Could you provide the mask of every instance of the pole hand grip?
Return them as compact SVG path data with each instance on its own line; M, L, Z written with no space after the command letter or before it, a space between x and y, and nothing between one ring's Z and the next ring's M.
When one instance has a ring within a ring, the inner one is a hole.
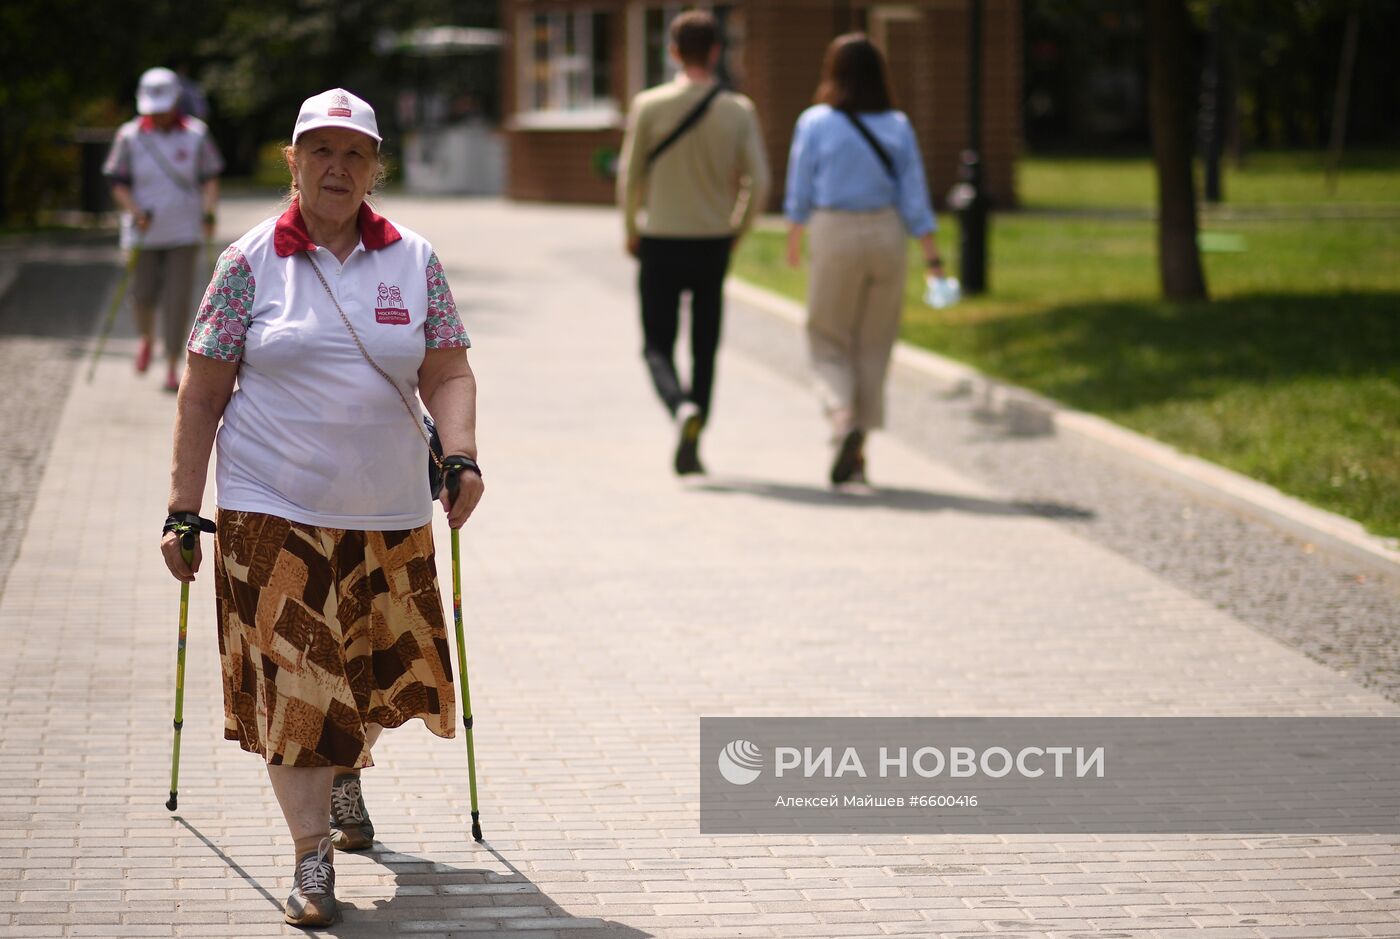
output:
M216 527L214 522L191 512L173 513L166 518L162 531L166 533L174 532L179 538L182 557L187 565L192 565L194 552L200 532L215 533Z
M463 472L471 472L481 478L482 473L479 465L473 458L462 455L452 455L444 458L442 462L444 475L443 479L450 501L454 502L460 489L460 477Z

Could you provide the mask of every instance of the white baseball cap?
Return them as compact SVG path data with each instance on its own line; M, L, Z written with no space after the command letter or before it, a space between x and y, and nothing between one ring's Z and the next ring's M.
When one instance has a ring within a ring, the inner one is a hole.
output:
M297 118L292 137L293 144L304 132L325 127L342 127L360 132L372 138L377 144L381 141L373 108L362 99L337 87L304 100Z
M167 112L175 109L180 93L180 83L177 75L168 68L159 67L146 70L140 77L137 92L137 112L141 115L149 115Z

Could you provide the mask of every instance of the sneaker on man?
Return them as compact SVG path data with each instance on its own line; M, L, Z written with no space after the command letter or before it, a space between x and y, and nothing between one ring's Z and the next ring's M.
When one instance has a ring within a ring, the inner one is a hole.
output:
M298 859L294 876L294 885L284 907L284 919L288 924L301 927L319 927L332 925L339 920L339 907L334 892L335 873L330 856L332 849L331 838L323 838L316 850L308 852Z
M360 776L352 773L346 773L334 777L331 795L331 809L330 820L331 842L337 850L350 851L364 850L372 845L374 838L374 828L364 803Z
M679 431L679 438L674 457L675 472L679 475L703 474L705 470L698 456L698 443L703 424L698 406L688 401L680 405L676 413L676 421Z

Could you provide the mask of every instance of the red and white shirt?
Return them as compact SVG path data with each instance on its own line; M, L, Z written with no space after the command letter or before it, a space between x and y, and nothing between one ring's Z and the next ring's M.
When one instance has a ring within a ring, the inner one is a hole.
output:
M202 240L203 203L200 190L202 183L222 173L224 164L205 124L196 118L180 114L174 127L164 131L158 129L151 117L140 117L127 122L118 130L104 165L104 175L112 182L127 185L140 209L151 212L151 224L144 234L137 233L132 217L123 217L122 246L160 248L197 244Z
M311 525L354 530L403 530L429 523L432 514L426 476L427 458L417 394L418 372L427 349L470 347L440 263L427 240L362 206L359 215L360 242L342 266L331 251L313 244L296 202L282 216L264 221L232 244L221 256L194 323L187 348L208 358L239 363L238 382L218 430L217 505L225 509L260 512ZM395 392L362 356L336 309L337 301L369 354L403 392L414 412L412 419ZM336 298L334 303L312 266L312 258Z

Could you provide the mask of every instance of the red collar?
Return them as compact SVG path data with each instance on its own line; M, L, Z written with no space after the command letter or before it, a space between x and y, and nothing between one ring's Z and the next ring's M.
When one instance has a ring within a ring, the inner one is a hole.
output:
M275 224L273 243L276 254L280 257L287 257L301 251L314 251L317 246L311 238L300 210L299 201L295 199ZM381 249L402 239L401 235L389 221L376 213L367 204L361 203L357 220L361 241L366 251Z
M139 125L139 130L144 133L157 132L158 130L153 117L149 115L145 115L140 118ZM189 125L186 116L182 113L177 112L175 122L170 130L187 130Z

